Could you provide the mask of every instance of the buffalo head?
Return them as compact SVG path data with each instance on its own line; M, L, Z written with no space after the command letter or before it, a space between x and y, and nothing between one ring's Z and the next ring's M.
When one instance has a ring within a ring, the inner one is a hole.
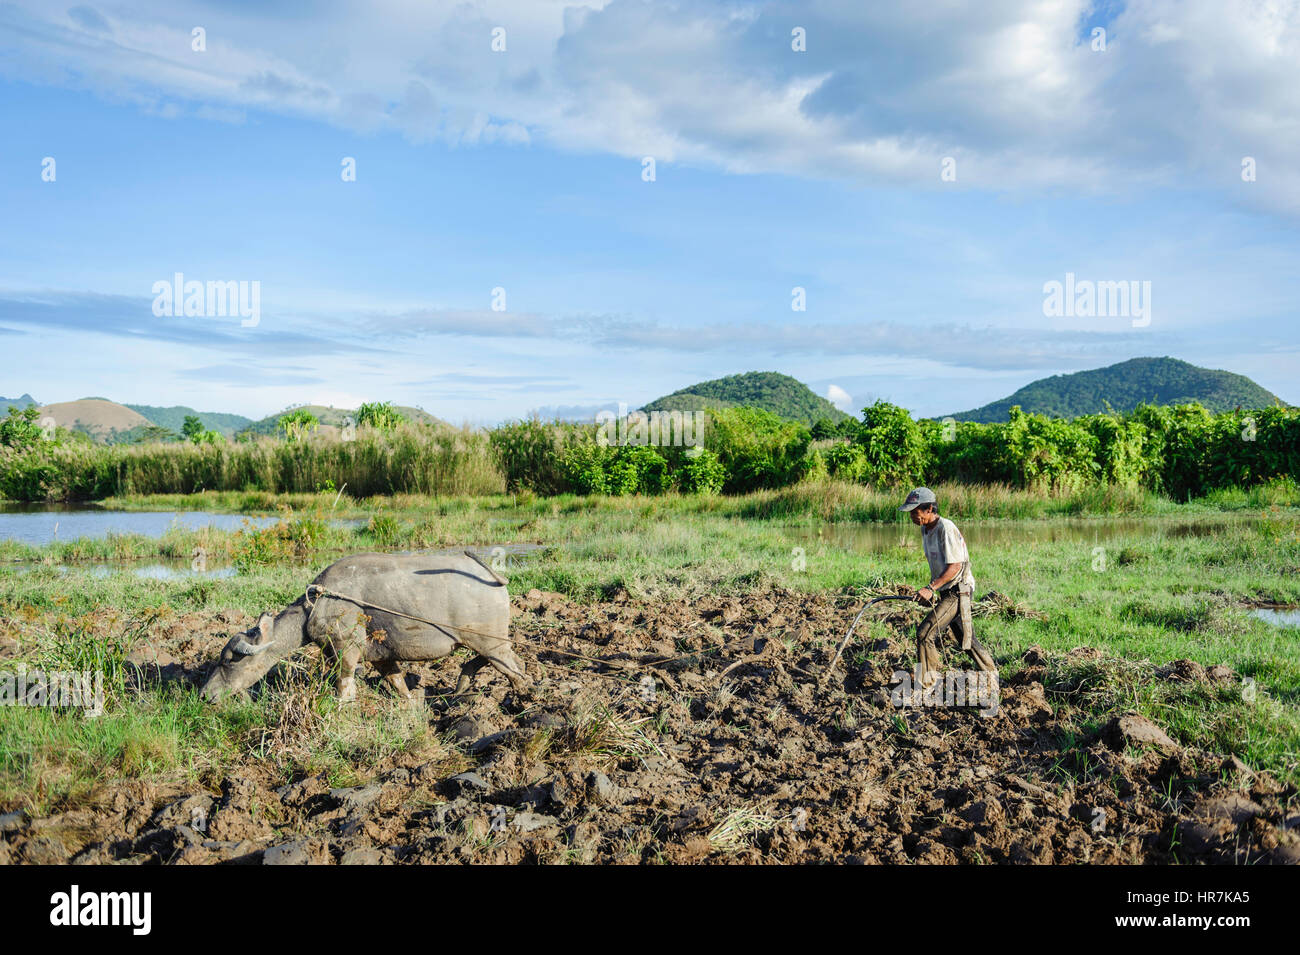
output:
M302 644L302 628L289 625L293 621L284 621L277 627L275 616L268 612L262 614L254 627L232 637L222 651L219 659L202 689L203 698L213 703L228 694L242 692L259 681L277 662L286 657Z

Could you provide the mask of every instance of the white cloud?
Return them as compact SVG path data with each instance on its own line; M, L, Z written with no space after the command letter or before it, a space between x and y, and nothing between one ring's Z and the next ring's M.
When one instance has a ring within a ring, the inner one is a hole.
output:
M846 390L835 384L828 385L825 398L842 410L849 411L852 403L852 396Z
M858 1L650 4L635 0L573 6L562 0L484 0L458 4L390 3L322 6L307 17L278 2L230 9L196 2L122 2L102 11L82 5L69 14L35 0L0 10L9 35L5 72L38 82L74 82L154 108L163 96L193 100L226 122L248 108L305 115L359 130L399 129L415 141L534 143L720 166L728 170L1002 190L1055 187L1094 192L1207 184L1257 207L1300 214L1300 3L1288 0L1233 5L1229 14L1218 0L1132 0L1108 25L1107 51L1094 53L1083 30L1089 0L992 0L986 3L862 3ZM957 160L957 183L940 184L938 163L947 155ZM207 52L192 52L189 33L196 23L207 29ZM1240 181L1243 156L1258 160L1258 182ZM807 30L807 53L790 50L790 29ZM506 28L507 51L491 51L491 29Z

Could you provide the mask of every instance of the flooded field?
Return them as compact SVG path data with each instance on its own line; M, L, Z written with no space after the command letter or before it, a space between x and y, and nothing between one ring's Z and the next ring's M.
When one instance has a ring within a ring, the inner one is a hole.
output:
M255 527L264 527L276 523L276 518L196 511L117 511L92 506L0 504L0 540L9 539L36 546L80 538L100 538L112 534L137 534L149 537L159 537L176 527L191 530L208 527L234 531L245 527L245 521Z
M91 505L59 504L35 505L0 503L0 540L8 539L34 545L119 534L135 534L156 538L175 528L194 530L206 527L233 531L248 526L263 528L277 523L278 517L197 510L113 510ZM961 526L968 543L977 547L1035 544L1103 542L1123 535L1179 538L1238 533L1253 528L1258 521L1252 517L1208 515L1174 521L1158 518L1100 518L1069 520L961 521ZM896 547L919 547L919 530L908 522L888 523L829 523L814 527L798 526L790 528L790 537L807 542L818 542L856 553L878 553ZM493 525L528 526L530 520L510 517L491 517L488 522ZM361 518L331 519L333 527L357 527L366 523Z

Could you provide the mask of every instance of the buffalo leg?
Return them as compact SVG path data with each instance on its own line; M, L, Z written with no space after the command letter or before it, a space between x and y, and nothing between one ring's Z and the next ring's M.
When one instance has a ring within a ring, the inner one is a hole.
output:
M476 655L462 666L455 689L454 695L462 695L472 686L474 677L481 669L489 663L487 658Z
M338 653L339 671L337 688L340 702L351 702L355 701L357 694L355 671L361 660L363 650L361 646L354 645L345 647Z
M423 702L421 694L413 694L407 686L404 671L396 662L389 660L375 662L376 668L392 688L397 697L413 708L420 706Z
M488 662L497 670L506 676L515 691L520 692L527 688L529 682L522 664L507 644L494 650L487 658Z
M523 666L507 643L503 646L499 646L487 653L481 653L462 667L455 694L459 695L467 691L472 684L473 678L484 666L489 665L506 676L513 688L519 693L528 687L529 682Z

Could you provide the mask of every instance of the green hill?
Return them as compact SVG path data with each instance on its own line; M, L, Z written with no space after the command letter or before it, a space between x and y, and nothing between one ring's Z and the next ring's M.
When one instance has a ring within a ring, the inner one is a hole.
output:
M798 421L811 425L822 418L837 422L849 417L826 399L817 395L803 383L789 376L773 372L749 372L695 384L657 399L644 406L644 411L690 411L743 405L762 408L789 420Z
M1025 386L1008 397L976 409L950 415L957 420L989 423L1005 421L1012 406L1018 405L1026 412L1065 418L1105 412L1108 404L1114 411L1130 411L1143 402L1164 405L1198 402L1211 411L1220 412L1238 408L1262 408L1285 402L1244 376L1226 371L1202 368L1177 359L1165 358L1137 358L1103 368L1040 379Z
M339 428L344 427L350 417L355 422L356 411L352 409L341 409L316 405L305 405L292 407L249 424L244 430L260 436L275 435L279 433L278 421L281 416L295 410L304 409L315 415L322 425ZM407 406L394 406L409 422L450 427L446 422L420 409Z
M228 438L253 423L251 419L237 414L212 412L199 412L190 407L182 406L165 407L129 404L125 406L140 414L152 423L180 434L186 415L196 415L207 429L220 432Z
M21 410L33 404L38 404L29 394L25 394L18 398L6 398L0 397L0 416L3 416L7 411L8 407L12 406Z

